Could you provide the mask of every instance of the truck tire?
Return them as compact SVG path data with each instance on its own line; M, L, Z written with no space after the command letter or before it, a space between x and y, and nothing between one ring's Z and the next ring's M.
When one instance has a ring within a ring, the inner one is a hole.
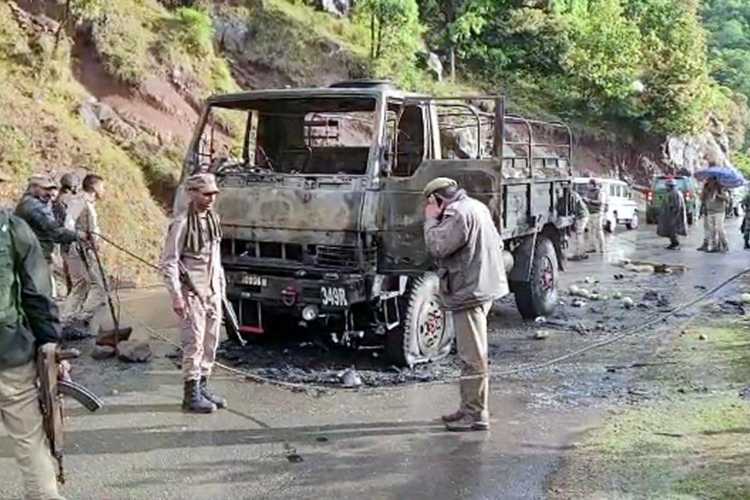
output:
M439 289L439 277L434 273L427 273L411 280L401 300L401 324L386 334L385 348L389 359L398 366L408 366L442 359L450 353L454 333L451 315L441 310L438 297Z
M558 260L552 241L546 237L539 236L534 254L530 281L512 281L512 288L514 292L517 308L524 319L533 319L540 316L547 316L552 313L557 303Z

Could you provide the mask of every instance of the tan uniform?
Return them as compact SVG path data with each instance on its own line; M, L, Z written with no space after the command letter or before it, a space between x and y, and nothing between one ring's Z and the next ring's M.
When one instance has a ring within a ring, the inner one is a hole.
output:
M106 295L101 274L96 263L95 255L89 243L83 242L71 244L65 257L72 284L72 288L62 308L64 316L79 314L90 315L96 315L102 311L106 305ZM96 234L100 232L95 204L95 194L83 192L80 196L72 198L69 203L65 227L91 234Z
M12 440L14 456L22 471L24 480L25 498L29 500L65 500L59 495L54 466L45 434L42 427L42 418L39 407L39 395L35 384L36 378L36 367L34 363L27 363L17 367L0 370L0 417L8 434Z
M589 203L589 216L587 222L587 226L589 241L589 247L597 252L604 253L606 250L606 242L604 232L604 225L607 208L607 198L603 188L590 189L586 199L596 203Z
M439 261L441 282L441 297L445 309L452 311L459 357L461 361L463 375L477 377L464 379L460 381L461 411L477 418L488 419L488 357L487 316L493 302L509 292L503 257L503 242L495 226L488 208L483 203L467 196L464 191L459 191L456 197L447 203L440 219L426 219L424 226L425 241L430 254Z
M185 247L188 213L181 213L170 225L161 258L161 267L168 291L173 300L178 296L184 299L186 310L185 318L181 319L181 335L183 355L182 366L183 376L186 381L209 377L214 363L219 340L222 317L221 300L225 292L225 279L220 257L220 240L209 241L199 253L190 253ZM190 277L200 297L189 291L180 281L180 264ZM199 219L204 230L207 222L205 216Z
M703 227L707 230L706 239L708 243L708 251L728 251L728 242L725 227L726 209L731 195L725 188L719 188L710 192L705 196L706 220Z

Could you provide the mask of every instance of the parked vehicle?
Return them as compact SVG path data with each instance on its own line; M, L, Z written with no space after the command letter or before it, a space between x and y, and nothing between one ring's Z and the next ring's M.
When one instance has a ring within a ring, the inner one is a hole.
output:
M440 358L450 352L453 333L449 318L440 308L437 274L423 242L423 186L438 176L451 176L472 196L485 202L496 220L505 245L506 269L519 311L524 318L549 316L557 302L558 273L564 268L562 250L573 222L570 171L573 138L567 125L536 121L505 114L503 97L482 97L495 112L485 112L471 104L481 98L435 98L402 92L383 82L345 82L328 88L267 90L217 96L208 99L186 159L182 177L201 171L215 171L222 190L216 204L223 226L222 259L228 281L228 295L236 310L242 335L264 334L285 318L316 330L343 345L382 344L394 363L410 365Z
M646 220L648 224L652 224L656 223L659 208L666 196L667 191L666 180L670 178L674 179L676 183L676 187L682 192L684 199L686 208L688 224L692 225L699 215L700 205L700 196L697 182L693 177L687 176L655 176L652 180L651 189L646 194L647 205L646 216Z
M605 178L596 178L601 184L607 195L607 204L608 208L605 216L604 227L606 231L613 233L618 224L624 224L628 230L636 229L639 225L639 220L638 205L633 199L633 195L631 187L625 182L619 179ZM573 179L574 188L580 194L585 197L588 187L589 177L578 177Z

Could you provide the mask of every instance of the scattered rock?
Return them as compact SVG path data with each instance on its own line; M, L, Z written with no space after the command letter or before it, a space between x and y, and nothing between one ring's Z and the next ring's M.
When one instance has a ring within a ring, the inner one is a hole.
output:
M750 304L750 293L743 293L740 297L741 302L745 304Z
M115 356L116 352L115 348L111 346L101 345L95 345L95 346L91 354L91 357L96 360L102 360L110 358Z
M707 340L707 336L704 334L699 334L698 339L699 340L703 341Z
M739 396L744 399L750 400L750 386L747 386L739 392Z
M358 372L354 368L350 368L345 370L339 374L339 378L341 381L343 387L348 388L355 388L360 387L363 383L361 378Z
M581 308L585 307L587 303L586 301L579 298L577 298L572 301L571 306L577 308Z
M629 297L624 297L622 300L623 307L627 309L631 309L635 306L633 299Z
M117 353L118 359L127 362L141 363L150 361L153 355L150 345L146 342L138 341L123 341L117 344Z
M614 292L612 296L614 299L618 300L622 299L622 293L618 292Z
M533 338L536 340L543 340L548 338L549 336L549 332L545 330L537 330Z
M116 389L112 389L111 391L111 395L115 396L119 395L119 391Z
M339 17L343 17L348 15L352 7L352 2L349 0L316 0L315 4L317 8L324 11Z
M77 320L64 325L62 331L62 338L69 341L86 339L94 336L87 321L79 321Z
M295 453L291 453L286 456L287 460L291 463L299 463L303 462L303 459L301 455Z

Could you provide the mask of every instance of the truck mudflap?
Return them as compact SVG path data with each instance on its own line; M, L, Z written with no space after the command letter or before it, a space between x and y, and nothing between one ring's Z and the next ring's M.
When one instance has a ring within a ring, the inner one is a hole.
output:
M352 306L367 301L367 289L365 277L360 275L347 275L343 277L335 273L328 273L321 279L306 279L253 274L249 272L227 270L227 294L237 313L241 332L259 334L263 333L263 315L266 310L271 310L309 321L332 314L342 314Z

